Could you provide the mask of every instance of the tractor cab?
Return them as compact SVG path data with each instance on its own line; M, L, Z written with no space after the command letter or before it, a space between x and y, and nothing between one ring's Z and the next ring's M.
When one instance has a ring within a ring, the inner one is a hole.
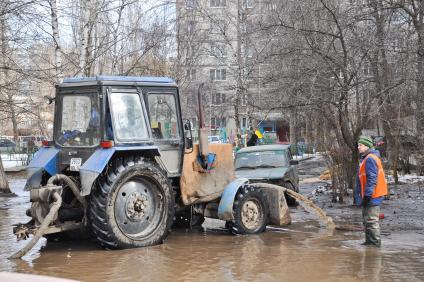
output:
M98 76L94 78L69 78L57 87L55 102L55 115L54 130L52 146L59 150L58 157L57 171L79 172L81 168L93 154L101 149L114 148L114 153L126 151L141 151L159 157L158 161L169 176L177 177L181 174L182 158L184 151L184 135L179 104L178 89L172 80L164 78L119 77Z

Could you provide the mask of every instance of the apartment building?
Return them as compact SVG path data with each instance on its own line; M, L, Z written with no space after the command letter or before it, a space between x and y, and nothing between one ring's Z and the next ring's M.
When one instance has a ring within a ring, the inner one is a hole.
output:
M191 120L196 127L198 123L197 94L200 88L203 105L205 124L211 131L210 135L221 135L222 139L228 139L232 141L236 133L235 110L238 110L239 121L241 132L246 134L251 127L265 131L273 132L279 141L288 141L288 125L282 113L277 111L266 111L262 109L273 95L284 95L274 89L270 78L271 66L267 55L276 48L272 36L261 30L259 26L273 9L277 9L275 1L266 0L177 0L177 28L178 56L181 68L186 76L180 81L182 102L185 117Z

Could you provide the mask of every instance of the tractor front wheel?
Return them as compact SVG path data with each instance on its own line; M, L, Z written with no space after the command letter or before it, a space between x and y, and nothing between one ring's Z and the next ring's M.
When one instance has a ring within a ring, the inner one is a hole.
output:
M266 227L268 216L268 207L266 203L266 197L261 191L254 188L246 185L240 189L236 196L233 209L234 213L234 220L230 221L226 224L231 232L234 234L254 234L259 233L264 231Z
M115 160L104 177L100 180L97 189L92 193L89 212L92 231L102 246L113 249L122 248L128 248L148 246L162 243L169 232L172 223L174 210L174 199L171 186L168 180L162 171L154 162L141 158L132 159L128 157Z

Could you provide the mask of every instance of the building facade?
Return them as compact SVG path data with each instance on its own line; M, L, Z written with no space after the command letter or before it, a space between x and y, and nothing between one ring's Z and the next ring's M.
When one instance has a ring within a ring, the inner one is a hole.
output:
M248 135L249 129L256 129L273 132L276 141L288 141L288 125L282 112L265 110L269 108L270 98L284 95L273 88L271 62L267 55L276 48L276 44L269 32L260 29L261 24L265 21L267 16L273 9L277 9L273 1L251 0L177 0L177 34L179 67L185 75L179 83L181 87L181 94L185 117L191 120L196 129L199 123L197 104L198 91L202 100L205 126L210 128L210 135L220 135L224 141L233 141L237 129L236 116L238 116L240 130L242 135Z

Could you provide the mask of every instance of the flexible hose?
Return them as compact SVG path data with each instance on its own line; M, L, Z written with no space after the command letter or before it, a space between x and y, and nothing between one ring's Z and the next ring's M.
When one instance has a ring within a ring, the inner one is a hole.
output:
M75 183L72 179L65 175L61 174L57 174L51 177L50 177L47 183L47 185L53 185L60 181L64 181L71 190L79 202L83 205L84 211L85 214L87 203L84 197L80 195L80 191Z
M332 218L328 216L327 215L323 210L316 205L310 200L304 196L298 193L284 187L272 184L264 183L252 183L248 185L260 188L264 188L281 189L288 194L299 201L300 202L302 207L306 209L310 208L311 209L316 213L322 222L324 222L327 228L328 229L332 231L334 230L336 226L335 225Z
M53 192L52 196L54 200L52 204L49 212L42 222L40 227L27 245L23 248L9 257L9 259L18 259L24 256L27 252L33 248L33 247L44 234L47 229L55 217L62 203L62 199L58 192Z

